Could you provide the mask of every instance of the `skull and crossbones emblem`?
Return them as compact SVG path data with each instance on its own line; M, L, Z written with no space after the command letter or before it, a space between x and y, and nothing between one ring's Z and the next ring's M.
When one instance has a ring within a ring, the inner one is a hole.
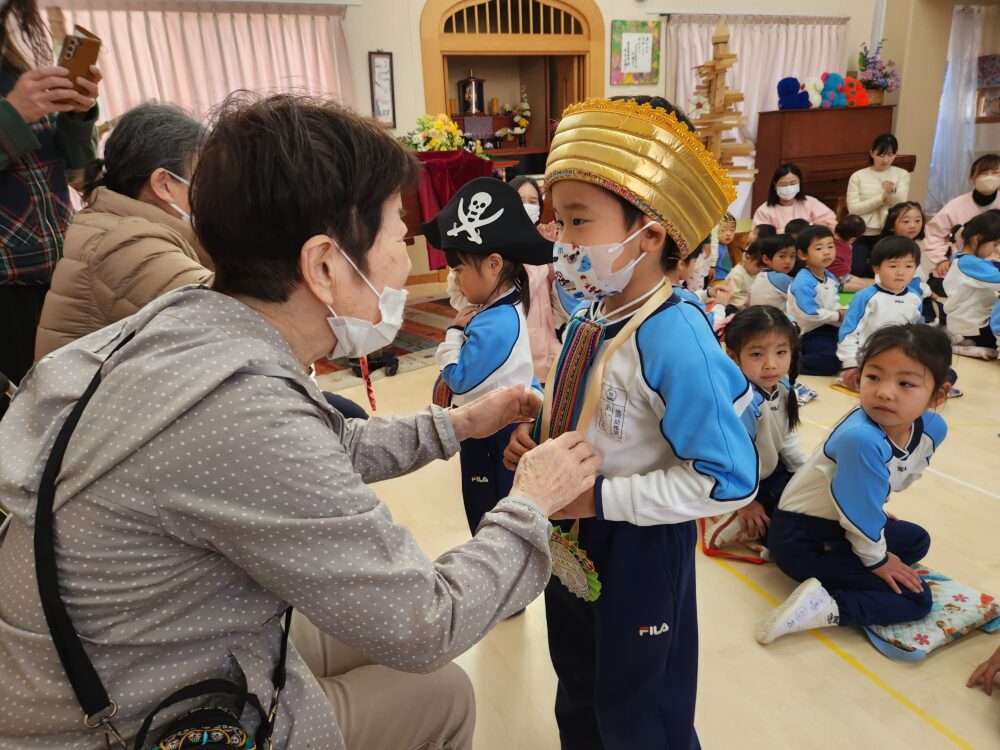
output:
M469 211L465 212L464 198L460 199L458 214L461 224L455 223L452 228L447 231L447 235L453 237L462 232L466 233L470 241L479 244L483 244L479 228L494 222L503 214L504 208L500 209L490 216L484 216L485 212L489 207L493 200L491 195L485 192L478 192L470 198Z

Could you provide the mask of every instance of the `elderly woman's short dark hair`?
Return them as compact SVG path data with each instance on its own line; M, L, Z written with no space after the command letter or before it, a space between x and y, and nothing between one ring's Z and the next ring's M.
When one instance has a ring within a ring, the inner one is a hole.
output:
M202 151L191 192L195 232L216 266L215 290L228 294L241 294L268 301L284 302L301 280L299 265L301 248L310 237L327 234L363 271L367 271L366 255L381 230L383 205L390 197L415 181L419 166L414 157L379 124L332 102L291 95L277 95L262 99L242 91L230 97L219 109L213 130Z
M207 129L182 109L172 104L147 103L138 106L125 113L114 128L104 147L104 158L94 160L86 169L84 179L84 195L89 199L95 189L102 186L133 199L138 199L154 171L161 167L183 178L189 178L193 164L207 133Z

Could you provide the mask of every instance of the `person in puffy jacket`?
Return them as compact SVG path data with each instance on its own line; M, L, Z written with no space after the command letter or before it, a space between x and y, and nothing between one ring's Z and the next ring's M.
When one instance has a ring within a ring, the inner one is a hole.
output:
M190 284L209 284L213 278L211 260L198 244L190 225L189 182L206 129L176 106L164 104L142 104L124 115L106 143L104 159L96 159L87 167L84 194L87 207L76 215L65 236L63 256L58 262L43 307L35 344L35 361L58 348L132 314L171 289Z

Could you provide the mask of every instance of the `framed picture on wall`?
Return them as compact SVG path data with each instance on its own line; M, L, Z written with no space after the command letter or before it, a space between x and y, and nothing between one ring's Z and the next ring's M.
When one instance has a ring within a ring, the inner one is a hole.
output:
M660 79L661 29L662 25L660 21L636 21L614 20L612 24L611 49L611 85L658 84Z
M977 121L997 122L1000 121L1000 85L978 89L977 114Z
M396 119L394 93L394 81L392 52L373 52L368 52L369 62L372 114L375 120L391 128L396 128Z

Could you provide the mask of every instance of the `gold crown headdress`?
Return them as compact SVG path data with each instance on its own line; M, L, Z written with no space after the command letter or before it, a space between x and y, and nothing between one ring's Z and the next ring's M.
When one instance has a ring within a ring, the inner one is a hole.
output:
M735 186L725 171L693 132L672 113L630 100L590 99L566 108L552 141L545 172L546 192L556 182L568 179L594 184L617 194L662 225L677 244L683 258L693 251L718 223L736 197Z

